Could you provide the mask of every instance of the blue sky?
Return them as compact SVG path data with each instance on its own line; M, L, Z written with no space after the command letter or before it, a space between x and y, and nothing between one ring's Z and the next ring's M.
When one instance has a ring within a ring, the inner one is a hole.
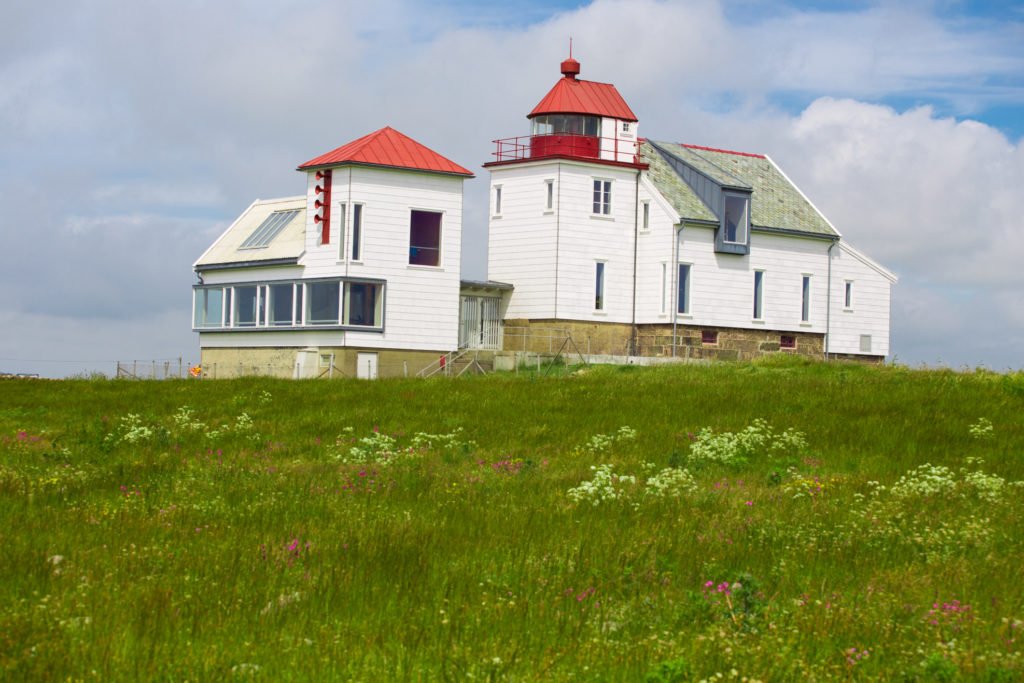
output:
M641 135L770 154L852 243L901 276L893 294L893 351L902 362L1002 368L1024 367L1024 272L1017 263L1024 252L1024 232L1018 226L1024 194L1024 3L920 2L916 3L602 0L594 2L337 2L126 2L99 0L90 3L58 2L46 13L27 3L0 6L0 245L0 371L38 372L53 376L95 370L110 372L116 359L198 358L198 339L190 330L191 263L253 199L298 194L303 187L296 163L389 124L479 173L466 192L464 275L482 278L486 243L486 171L492 139L525 133L525 115L555 81L571 35L586 78L615 83L641 120Z

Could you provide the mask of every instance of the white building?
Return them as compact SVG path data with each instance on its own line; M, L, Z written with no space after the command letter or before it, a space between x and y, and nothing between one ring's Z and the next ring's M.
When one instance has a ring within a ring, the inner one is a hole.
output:
M199 332L203 370L209 377L259 373L305 377L328 375L373 377L379 374L414 373L458 345L458 331L463 183L472 173L395 130L386 127L298 166L306 176L307 194L299 197L254 202L193 265L201 283L194 287L194 329Z
M642 139L637 118L613 85L579 80L579 63L571 58L562 63L562 78L530 113L531 131L527 136L496 141L495 160L485 165L492 175L488 276L513 285L504 321L527 337L541 337L561 328L586 352L617 355L683 355L689 357L748 358L779 350L823 356L854 357L882 360L888 353L890 289L896 277L851 246L767 156Z
M744 359L774 352L878 360L888 355L890 291L896 277L851 246L767 156L640 138L638 119L613 85L579 80L579 63L571 58L562 63L562 77L529 115L529 135L500 140L491 163L488 282L460 281L463 181L473 173L392 129L384 128L298 166L307 175L305 196L254 202L196 262L194 328L199 334L206 376L261 373L301 377L401 375L443 365L465 348L495 351L554 351L569 340L582 353Z

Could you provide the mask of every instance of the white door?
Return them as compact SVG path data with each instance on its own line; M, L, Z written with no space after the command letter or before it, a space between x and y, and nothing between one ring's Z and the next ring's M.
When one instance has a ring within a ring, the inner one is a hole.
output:
M377 367L378 357L377 353L357 353L357 378L364 379L377 379Z

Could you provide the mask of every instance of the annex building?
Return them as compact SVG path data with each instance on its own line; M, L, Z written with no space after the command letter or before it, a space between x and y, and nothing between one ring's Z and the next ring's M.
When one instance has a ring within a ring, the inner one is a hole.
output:
M304 195L254 202L195 262L194 318L205 376L268 374L291 377L409 375L511 364L524 353L548 354L567 348L595 359L689 358L748 359L773 352L880 361L889 353L890 292L896 276L850 245L768 156L640 137L639 120L613 85L579 79L580 63L570 57L561 64L562 76L528 115L528 134L498 140L491 162L487 281L463 281L460 272L463 184L474 173L391 128L383 128L299 165L307 180Z

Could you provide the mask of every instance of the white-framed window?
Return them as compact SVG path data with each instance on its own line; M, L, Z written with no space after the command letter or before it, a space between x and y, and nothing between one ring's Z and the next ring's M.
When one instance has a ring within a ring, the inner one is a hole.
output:
M626 121L622 121L622 132L627 133L630 131L630 122Z
M691 277L692 265L687 263L679 263L677 274L677 313L683 315L689 315L691 310L690 306L691 292Z
M350 246L351 261L356 262L362 261L363 255L363 242L364 234L362 223L363 223L364 205L360 203L354 203L352 209L351 248Z
M844 310L852 310L853 298L853 280L846 280L844 288Z
M650 200L644 200L641 205L641 230L646 231L650 229Z
M747 244L749 220L748 212L749 208L749 197L737 194L725 193L722 222L723 238L724 242L732 244Z
M610 215L611 211L611 194L612 180L595 179L593 182L593 205L592 213L596 215Z
M421 210L411 210L410 222L409 265L430 266L436 267L441 265L441 243L442 213L438 212Z
M248 282L214 286L202 285L194 287L194 328L198 330L215 329L259 330L311 326L350 326L360 328L382 328L386 283L379 280L361 280L346 278L306 281L274 281L267 283Z
M764 271L758 270L754 270L753 307L753 320L764 320L763 302L764 292L764 279L765 275Z
M801 292L801 322L806 323L810 321L811 291L811 275L805 274L802 275Z
M667 263L663 262L661 265L661 286L660 290L661 294L660 301L660 306L659 310L662 315L666 314L667 310Z
M603 261L597 261L595 264L595 290L594 311L605 311L605 273L606 263Z
M554 198L554 179L545 180L545 210L549 211L553 210Z
M502 214L502 185L494 185L494 210L493 215L498 216Z
M346 230L347 204L343 202L339 202L339 219L338 223L339 237L338 241L339 245L339 260L344 260L346 255L345 253L346 247Z

